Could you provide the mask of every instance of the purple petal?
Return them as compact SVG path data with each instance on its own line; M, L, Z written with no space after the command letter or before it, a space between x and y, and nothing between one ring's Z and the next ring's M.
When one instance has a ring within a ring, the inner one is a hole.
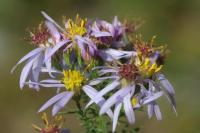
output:
M105 113L108 109L112 107L115 103L120 102L118 99L123 99L129 92L130 94L131 89L128 87L129 88L125 88L121 89L118 91L112 96L107 100L101 108L100 111L100 115Z
M105 52L109 54L111 54L112 57L117 58L121 57L122 56L127 56L128 57L137 55L137 53L133 51L126 51L111 49L107 49Z
M84 37L86 38L84 38L80 36L76 36L76 39L84 44L87 44L89 48L90 53L92 54L93 52L93 55L96 49L97 51L97 48L95 44L92 42L94 41L92 41L88 38Z
M147 104L153 101L154 101L163 95L163 91L161 91L156 93L155 93L150 96L149 96L145 98L144 98L142 103L145 104Z
M47 79L45 80L40 81L40 83L57 83L57 84L62 82L60 80L48 79Z
M166 96L168 100L172 106L174 113L175 111L176 117L178 114L176 110L176 102L174 96L172 96L168 95L168 97L166 94Z
M82 56L85 60L86 56L86 52L85 45L83 41L79 39L77 39L77 43L79 47L79 48L81 51Z
M97 23L94 23L92 29L92 34L91 35L95 37L102 37L113 36L108 32L100 31L99 26L98 28Z
M98 91L92 87L87 85L83 87L83 91L92 99L98 94ZM95 101L95 103L99 105L100 108L102 105L105 101L106 100L102 97L98 100L100 101ZM110 109L106 112L111 119L113 118L113 114L111 109ZM89 107L88 106L87 104L85 108Z
M90 55L94 56L97 49L97 48L92 46L95 44L92 43L90 44L88 44L89 50Z
M39 84L43 87L52 88L62 88L66 86L63 84Z
M35 60L32 66L32 75L33 79L31 79L32 81L37 82L38 82L39 78L40 71L43 64L44 59L44 55L41 53ZM39 89L39 86L35 85L37 86L33 86L33 88Z
M158 77L159 80L162 85L170 95L174 95L175 93L174 89L170 82L167 80L163 74L159 74Z
M133 84L130 86L131 90L131 97L134 95L135 91L135 84Z
M50 68L52 69L50 71L51 73L62 74L62 72L58 70ZM47 68L43 67L41 68L41 72L45 72L43 73L49 72L49 70Z
M55 116L57 113L59 111L67 104L74 94L74 92L67 92L53 107L52 111L52 115Z
M26 80L28 76L32 66L35 60L35 58L33 58L29 60L27 64L26 64L22 70L20 77L20 88L22 89L24 86Z
M57 29L52 22L48 21L45 22L45 23L48 28L48 30L49 30L51 35L57 44L60 40L61 36Z
M154 108L155 114L157 118L157 120L162 120L162 117L159 106L156 104L155 103Z
M45 110L50 106L52 105L59 100L64 96L68 93L67 92L63 92L61 93L56 95L50 99L40 108L38 112L41 112Z
M99 75L102 76L105 74L110 73L117 73L118 71L119 70L111 69L104 69L106 70L101 70L99 71Z
M56 26L62 31L64 31L64 29L60 27L57 23L58 22L56 22L48 15L43 11L41 11L42 15L49 21L51 22Z
M17 67L17 66L26 60L36 55L42 51L42 49L41 48L37 48L33 50L27 54L17 62L17 64L12 68L11 73L15 72L14 71Z
M148 116L150 119L153 115L154 110L153 106L154 105L150 103L150 104L147 105L148 112L147 110L148 114Z
M73 42L69 44L65 47L67 48L64 48L63 52L65 52L71 47L73 46L71 45L75 44Z
M135 116L131 102L131 95L129 94L126 96L125 96L123 101L125 113L128 120L130 124L133 124L135 121Z
M113 20L113 26L115 27L119 27L117 26L121 25L119 21L117 16L115 16Z
M112 24L109 23L105 21L100 21L100 25L101 25L106 29L110 31L108 32L112 32L113 28Z
M107 32L100 31L98 32L94 32L93 31L92 36L99 38L100 37L107 37L112 36L111 33Z
M132 56L136 56L138 54L136 52L132 51L126 51L111 49L108 49L104 50L99 50L99 56L103 59L107 61L111 61L116 60L123 58L128 58Z
M96 85L103 82L104 81L108 79L116 79L116 80L120 78L117 76L110 76L108 77L104 77L95 79L89 82L89 85L93 85L91 86Z
M46 83L41 83L33 82L29 81L31 82L26 82L26 84L38 85L43 87L47 87L47 88L51 87L56 88L54 87L58 88L62 88L66 86L65 85L60 83L54 83L56 84L52 83L48 83L44 84Z
M116 128L119 116L120 111L122 106L122 103L120 103L116 105L114 111L113 121L112 132L114 133Z
M71 41L68 40L64 40L58 43L53 47L49 53L49 54L45 59L45 61L49 59L50 57L54 55L55 52L67 43Z
M117 87L120 83L117 81L115 81L113 82L104 88L100 91L99 92L95 97L96 98L91 99L91 100L88 104L89 106L96 101L101 97L103 96Z
M51 48L51 47L47 48L46 47L45 54L45 60L47 57L48 59L44 61L45 64L47 69L50 76L50 77L55 78L51 73L51 69L52 65L51 62L51 58L48 58L49 52L50 54Z

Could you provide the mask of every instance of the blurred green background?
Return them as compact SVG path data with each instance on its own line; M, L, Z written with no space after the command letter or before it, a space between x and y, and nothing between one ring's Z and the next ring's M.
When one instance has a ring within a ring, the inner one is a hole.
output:
M10 70L17 61L20 58L33 48L23 40L26 30L24 29L33 27L43 20L43 18L40 13L41 9L45 11L56 20L61 20L62 14L73 18L78 12L82 17L106 19L110 21L114 15L118 15L121 20L125 18L131 19L134 18L140 18L145 21L145 24L140 28L138 32L143 34L145 39L149 39L152 35L158 35L157 43L167 43L171 51L170 55L164 68L164 72L173 84L176 90L177 108L178 114L177 118L171 111L170 107L164 98L160 102L164 120L160 122L156 121L155 118L149 120L145 113L138 113L136 125L142 125L141 133L200 133L200 128L199 124L200 120L200 90L199 86L200 80L200 25L200 0L154 0L150 1L146 0L0 0L0 84L0 133L32 133L36 132L32 129L31 124L40 122L39 116L36 114L37 110L47 99L51 97L52 92L43 91L39 93L30 90L26 88L22 91L19 90L18 83L20 68L16 71L14 75L10 75ZM78 121L72 115L67 118L66 127L72 128L72 133L80 133L82 129L79 125Z

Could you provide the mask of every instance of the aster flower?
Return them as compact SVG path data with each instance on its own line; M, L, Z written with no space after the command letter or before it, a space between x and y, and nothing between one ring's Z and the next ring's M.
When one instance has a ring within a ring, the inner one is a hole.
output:
M87 93L90 98L95 98L93 97L97 94L97 90L88 85L84 85L86 81L86 77L78 70L65 70L62 72L54 70L50 71L53 73L55 73L61 75L62 79L58 80L54 79L50 79L42 80L38 83L32 82L27 82L27 84L36 85L34 84L39 85L43 87L51 87L55 88L59 90L63 88L65 90L61 92L59 92L45 103L39 110L38 112L41 112L47 109L48 107L53 106L52 113L53 116L57 114L73 97L81 94L83 89L84 90L90 88L90 91L87 91ZM105 100L104 98L100 97L95 103L99 105L101 107ZM107 112L110 117L112 118L113 115L111 110L108 110ZM45 68L41 71L46 72L47 72L47 70Z
M122 47L124 45L123 36L124 35L126 30L125 31L125 26L122 25L120 21L119 21L117 16L115 16L112 23L110 23L106 21L102 20L98 20L95 22L91 28L92 33L90 34L100 40L101 43L106 45L110 45L107 47L112 47L117 48Z
M136 79L137 74L137 70L135 66L131 64L126 64L128 65L123 65L120 67L100 67L95 69L99 69L99 74L102 75L108 74L111 73L111 76L107 76L95 79L90 82L90 85L97 85L108 79L111 79L112 81L111 83L104 88L100 90L98 94L87 104L87 108L89 106L97 100L98 100L98 98L103 96L112 91L115 91L115 93L110 96L103 105L100 110L100 114L104 114L107 110L113 106L115 106L113 120L113 132L114 132L116 127L120 111L122 108L122 104L127 118L130 124L133 124L135 121L135 115L132 106L131 102L131 98L135 91L135 85L136 85L133 79Z
M157 75L161 68L157 67L157 64L151 64L149 60L142 64L138 65L136 61L124 64L117 65L113 66L97 67L98 72L101 77L93 80L88 84L94 86L95 86L109 79L112 81L109 84L100 90L96 96L88 103L86 107L89 107L93 103L100 97L106 96L108 93L113 92L108 98L102 106L100 110L100 115L104 114L105 112L113 106L115 106L114 110L113 123L113 133L117 125L118 119L122 106L129 123L133 124L135 121L134 109L140 108L144 105L148 104L148 111L149 119L155 113L158 120L162 119L161 113L159 107L156 103L156 99L157 99L163 95L163 91L162 87L159 82L155 81L151 77ZM165 83L163 86L167 87L166 91L167 90L170 98L169 99L172 104L174 109L175 109L174 101L173 96L173 90L165 78ZM150 87L146 89L143 84L146 84ZM161 74L159 77L162 78ZM169 87L170 86L170 90Z
M25 83L27 79L36 82L38 82L40 70L44 65L46 66L48 70L50 70L52 66L51 63L51 58L48 58L48 60L45 60L45 58L50 56L50 52L52 49L54 45L59 45L67 42L63 41L65 42L61 41L61 36L57 29L56 28L50 21L46 21L45 24L40 24L35 32L35 33L30 32L31 38L31 43L38 48L36 48L27 54L22 58L19 61L16 65L12 68L11 73L13 73L15 69L16 69L18 65L24 62L26 62L26 63L22 70L20 78L20 88L23 88ZM40 88L36 85L32 86L29 87L33 88L38 89ZM52 76L50 73L49 74Z
M63 40L67 40L67 43L63 43L55 46L51 51L49 57L56 53L61 47L65 47L64 48L63 52L65 53L67 50L71 51L75 51L76 55L77 53L81 53L81 57L78 57L78 59L83 58L83 59L88 61L92 56L95 56L95 53L97 49L95 44L94 43L90 38L88 31L89 31L86 26L87 24L87 19L82 19L77 15L75 20L69 19L65 22L65 26L66 27L62 28L50 17L45 13L43 11L42 13L47 20L52 21L56 24L55 25L62 29L62 34ZM48 58L47 56L46 61Z
M115 48L120 48L126 45L127 42L123 39L124 34L125 36L126 31L126 27L118 20L117 15L113 20L112 24L108 22L103 20L99 20L95 21L91 27L91 36L96 38L98 40L96 44L98 48L98 52L97 55L101 57L103 60L107 61L111 62L109 61L117 60L123 58L130 58L130 57L135 55L136 53L133 51L128 51L118 50Z

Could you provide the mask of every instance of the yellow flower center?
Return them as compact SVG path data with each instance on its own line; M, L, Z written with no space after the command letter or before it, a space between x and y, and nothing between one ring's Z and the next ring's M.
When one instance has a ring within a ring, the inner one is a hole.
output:
M131 102L133 106L136 106L138 102L139 101L135 98L132 98Z
M85 27L87 20L88 19L81 19L78 14L76 17L76 20L74 21L70 19L69 19L67 24L68 24L66 28L67 28L67 37L71 38L73 39L75 35L78 35L83 36L87 31L87 29Z
M76 91L74 92L78 91L79 92L81 87L83 84L85 78L84 77L81 73L80 71L74 70L66 70L64 71L63 72L64 76L63 80L62 80L64 84L66 89L69 91Z
M149 58L145 58L143 62L139 59L137 59L137 65L141 73L145 76L151 77L149 76L151 76L155 73L161 70L162 66L163 65L157 65L157 63L153 63L152 65Z

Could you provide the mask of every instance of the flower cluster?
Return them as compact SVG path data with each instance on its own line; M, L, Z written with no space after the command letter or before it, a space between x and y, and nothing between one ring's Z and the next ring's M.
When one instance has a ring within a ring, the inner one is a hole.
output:
M13 68L12 73L20 63L26 62L22 70L19 83L21 90L26 85L33 89L38 91L43 88L55 88L56 94L45 103L39 110L41 113L51 106L52 106L52 116L56 115L62 109L66 106L69 101L84 98L84 102L89 102L87 103L79 102L84 105L86 104L85 109L89 108L95 103L99 108L99 115L107 114L112 121L112 132L115 132L118 120L121 115L127 118L128 123L133 124L135 123L135 111L139 110L142 108L147 109L148 118L151 118L154 114L159 121L163 118L157 101L161 96L166 96L174 111L176 112L175 96L175 91L170 83L161 71L164 65L164 61L168 52L166 46L155 46L155 35L148 41L144 41L140 35L136 35L136 30L137 25L132 24L129 26L125 23L120 22L117 17L114 18L112 23L102 20L92 20L82 19L78 14L75 19L64 19L64 25L61 26L43 11L42 14L46 20L38 26L35 32L30 32L30 41L36 48L23 57ZM50 127L46 121L47 129L39 129L43 133L51 132L45 130L57 130L53 133L59 132L59 128L51 125ZM88 97L82 97L83 95Z

